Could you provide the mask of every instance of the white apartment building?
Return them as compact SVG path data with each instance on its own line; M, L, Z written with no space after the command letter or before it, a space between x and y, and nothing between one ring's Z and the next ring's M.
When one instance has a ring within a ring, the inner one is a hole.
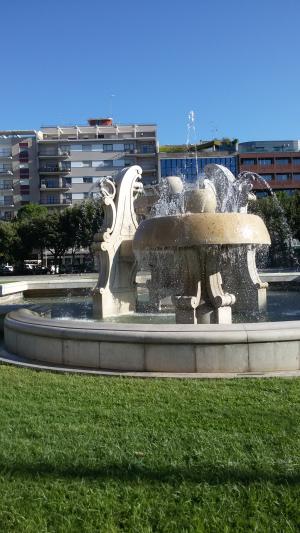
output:
M0 218L7 220L15 217L20 206L30 203L39 203L49 208L63 208L97 195L97 183L102 177L115 175L122 168L136 164L143 168L143 180L145 188L157 183L158 175L158 152L156 126L152 124L114 124L112 119L96 119L89 120L87 125L57 126L42 127L39 131L0 131Z
M56 207L74 204L94 195L97 194L97 184L100 179L106 176L113 176L122 168L136 164L142 166L144 186L151 185L157 182L157 153L156 126L151 124L126 125L114 124L111 119L90 119L87 126L69 126L43 127L38 134L38 165L40 180L40 203L48 207Z

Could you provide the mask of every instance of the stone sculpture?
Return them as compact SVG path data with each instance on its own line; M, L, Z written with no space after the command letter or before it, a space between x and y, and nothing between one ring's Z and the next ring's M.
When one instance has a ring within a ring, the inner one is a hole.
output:
M132 241L138 225L133 202L143 189L141 178L142 170L138 165L122 170L118 176L113 178L105 178L99 183L100 195L103 201L104 219L100 231L95 235L93 248L99 271L98 282L93 294L94 313L97 318L133 313L136 309L135 260L132 249Z

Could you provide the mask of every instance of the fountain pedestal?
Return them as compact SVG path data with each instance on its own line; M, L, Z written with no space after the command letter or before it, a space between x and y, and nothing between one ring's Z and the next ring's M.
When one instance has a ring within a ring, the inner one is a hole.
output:
M135 235L133 245L138 261L143 257L151 271L151 281L148 287L150 292L150 301L159 308L161 299L170 295L175 304L176 323L220 323L227 324L232 322L232 308L239 311L245 310L262 311L266 301L266 284L260 280L255 263L255 252L257 245L270 243L269 234L261 218L247 213L189 213L182 215L174 215L149 219L142 222Z

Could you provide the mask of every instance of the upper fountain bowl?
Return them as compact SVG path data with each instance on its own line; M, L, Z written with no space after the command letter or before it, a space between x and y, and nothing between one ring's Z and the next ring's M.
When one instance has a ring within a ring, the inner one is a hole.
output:
M270 237L267 229L262 219L256 215L244 213L188 213L181 215L175 215L153 218L143 221L139 226L136 232L133 243L133 248L136 253L149 249L153 249L175 247L187 247L203 245L229 245L252 244L260 245L263 244L270 245Z

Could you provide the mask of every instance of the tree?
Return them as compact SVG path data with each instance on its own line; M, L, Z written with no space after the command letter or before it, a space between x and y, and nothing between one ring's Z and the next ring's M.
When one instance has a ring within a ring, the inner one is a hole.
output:
M71 248L73 243L72 238L74 237L69 232L69 227L66 221L66 217L64 216L64 212L54 211L48 214L42 221L40 228L41 238L46 248L50 253L52 255L55 268L57 267L61 267L62 259L68 248Z
M46 216L48 212L47 208L38 204L34 204L30 203L29 204L22 206L19 210L17 216L17 220L20 221L26 219L31 220L34 218L39 218L42 216Z
M11 222L0 221L0 263L9 263L14 262L15 253L18 248L20 244L17 234L15 225Z
M42 206L33 204L28 204L21 208L18 213L16 223L17 233L20 240L20 246L17 259L22 261L30 256L35 249L40 251L41 262L43 259L43 251L45 247L45 234L40 230L44 226L44 222L48 215L48 209Z
M101 201L93 199L89 199L83 203L79 206L80 210L80 218L79 235L79 245L84 248L88 248L92 255L92 247L94 236L100 228L102 224L104 215Z
M293 248L293 238L299 238L300 208L300 201L299 194L291 197L284 193L279 194L261 198L251 204L251 212L257 214L263 218L271 237L271 244L267 256L267 266L272 267L294 267L299 265Z

